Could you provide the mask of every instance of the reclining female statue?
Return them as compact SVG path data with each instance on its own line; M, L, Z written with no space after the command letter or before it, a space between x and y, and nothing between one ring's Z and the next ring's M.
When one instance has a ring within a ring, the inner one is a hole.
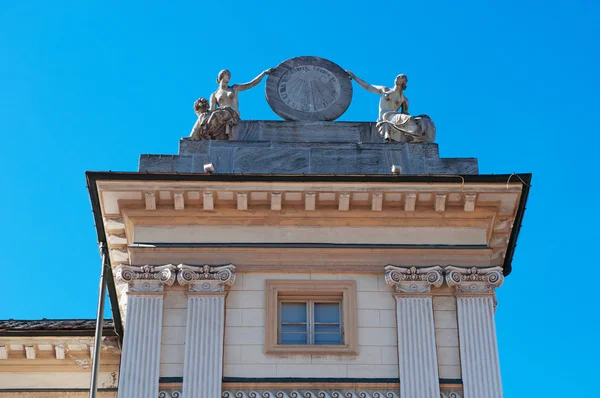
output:
M370 92L380 95L379 110L379 114L376 126L380 134L386 142L394 141L411 143L426 142L434 142L436 130L432 120L426 115L421 115L414 117L409 115L408 110L408 100L403 92L406 88L407 78L403 73L396 77L394 87L390 88L383 86L372 85L357 77L352 72L347 70L346 73L362 87Z

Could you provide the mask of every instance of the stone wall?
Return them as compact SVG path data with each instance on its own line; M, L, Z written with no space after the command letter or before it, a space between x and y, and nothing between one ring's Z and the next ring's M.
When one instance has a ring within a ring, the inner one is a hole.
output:
M398 378L397 342L395 304L391 287L386 285L382 275L354 274L322 274L318 273L268 274L249 273L237 275L242 279L237 281L227 299L225 343L224 377L313 377L350 378ZM264 355L265 329L265 283L266 279L355 280L357 284L358 336L359 352L358 356L336 355Z
M236 281L229 292L226 301L226 317L224 347L224 377L313 377L350 378L398 378L398 357L394 289L385 283L384 274L284 273L238 273ZM336 355L264 355L265 331L265 283L266 279L283 280L356 280L357 286L358 332L359 352L358 356ZM175 285L166 289L163 317L163 333L161 351L160 377L182 377L185 345L185 335L187 300L185 289ZM461 379L456 312L456 299L448 287L433 289L434 318L440 379Z

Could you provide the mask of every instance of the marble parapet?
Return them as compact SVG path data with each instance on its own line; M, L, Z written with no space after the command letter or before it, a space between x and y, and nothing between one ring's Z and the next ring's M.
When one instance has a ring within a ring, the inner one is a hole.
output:
M231 141L196 141L183 138L180 142L178 155L152 155L144 154L140 156L139 172L204 173L204 164L212 163L215 168L214 173L239 174L337 174L341 175L362 174L391 174L392 165L400 166L403 174L478 174L477 158L439 158L438 144L432 143L411 144L382 142L373 123L362 122L294 122L272 121L243 121L235 130Z

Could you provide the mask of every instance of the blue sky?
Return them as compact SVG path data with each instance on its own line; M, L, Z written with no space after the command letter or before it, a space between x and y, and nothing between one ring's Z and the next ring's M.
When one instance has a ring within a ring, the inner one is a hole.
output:
M116 1L4 2L0 9L0 127L4 173L0 173L2 221L0 247L3 281L0 293L0 319L95 317L99 262L92 215L84 178L84 170L135 171L140 153L176 153L179 138L188 134L196 118L191 108L195 99L213 92L217 71L229 67L233 83L246 82L263 70L297 55L318 55L335 62L373 84L391 84L398 73L407 73L411 114L428 113L436 123L442 157L479 157L480 173L533 172L533 186L510 277L498 291L497 329L506 397L561 396L596 396L599 347L596 267L598 123L600 4L594 1L477 1L345 2L310 1L298 2L267 1L189 2ZM240 95L242 115L244 119L278 119L264 99L264 84ZM373 121L377 115L377 97L355 86L353 103L340 120Z

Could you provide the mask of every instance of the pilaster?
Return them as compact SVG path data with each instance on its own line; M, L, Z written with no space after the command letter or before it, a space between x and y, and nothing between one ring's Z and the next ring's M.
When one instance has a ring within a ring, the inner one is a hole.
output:
M156 266L134 266L120 265L117 270L116 278L118 283L124 283L128 284L127 326L125 330L120 372L120 379L118 393L118 398L154 398L158 397L161 336L162 327L163 291L164 285L172 285L175 280L176 267L172 265Z
M502 284L504 278L501 267L480 268L463 268L448 266L446 270L446 280L448 285L456 288L460 348L464 394L464 398L503 398L494 314L495 310L495 302L494 289Z
M220 266L192 266L182 264L178 266L179 271L177 280L180 284L189 286L186 336L183 377L183 396L190 398L206 398L221 397L225 304L225 286L232 286L235 280L235 266L231 264Z
M395 287L397 293L396 298L400 392L400 397L427 398L439 398L440 394L436 348L432 298L430 292L431 286L439 287L443 283L442 268L438 266L424 268L410 267L398 267L389 265L385 267L386 272L385 279L388 284Z

